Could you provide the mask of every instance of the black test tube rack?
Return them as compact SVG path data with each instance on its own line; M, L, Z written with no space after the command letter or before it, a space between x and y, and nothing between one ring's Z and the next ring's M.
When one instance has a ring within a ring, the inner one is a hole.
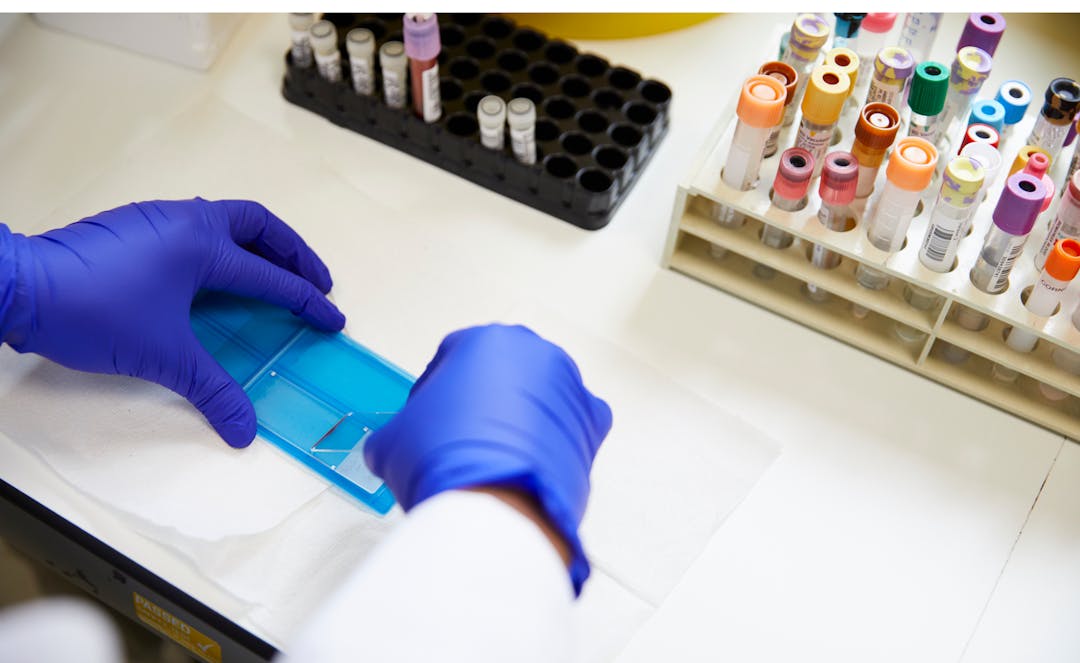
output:
M367 96L354 93L344 38L353 27L370 29L376 39L376 68L378 73L378 48L388 41L402 41L402 14L328 14L323 17L336 25L343 70L342 80L334 84L320 77L316 67L296 67L287 52L282 94L288 101L321 115L336 124L379 141L524 204L588 230L596 230L608 224L666 135L672 94L669 86L590 53L580 53L575 46L497 15L473 14L439 15L442 49L438 58L443 113L438 121L429 124L413 114L411 95L405 109L392 109L382 101L381 74L377 73L375 94ZM483 147L480 141L476 110L480 100L489 93L508 100L523 96L536 104L536 164L527 165L515 160L508 143L501 152Z

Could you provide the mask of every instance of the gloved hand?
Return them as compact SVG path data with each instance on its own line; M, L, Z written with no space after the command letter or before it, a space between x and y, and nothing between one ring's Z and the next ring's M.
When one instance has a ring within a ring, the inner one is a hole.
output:
M612 415L608 405L585 389L578 368L564 351L525 328L494 325L467 329L449 335L410 393L407 403L395 417L368 438L364 457L370 469L383 479L406 511L429 497L447 490L493 485L517 488L535 497L553 526L562 534L571 549L570 577L577 594L590 571L578 534L589 492L589 473L597 449L611 427Z
M247 394L199 344L190 325L190 307L197 292L203 288L256 298L285 307L320 330L336 331L344 327L344 316L323 296L333 285L326 266L293 230L257 202L192 200L133 203L37 236L16 235L0 223L0 342L8 342L16 351L37 353L70 368L92 372L136 376L162 385L189 399L230 446L246 447L256 435L256 415Z

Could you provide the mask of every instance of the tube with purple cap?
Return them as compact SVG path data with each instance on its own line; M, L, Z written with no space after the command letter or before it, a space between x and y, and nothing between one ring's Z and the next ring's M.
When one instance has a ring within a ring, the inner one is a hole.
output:
M441 49L440 33L436 13L406 13L403 22L403 31L405 50L409 60L413 106L415 114L429 124L438 121L442 115L439 72L437 58Z
M957 51L968 46L975 46L980 48L991 56L994 55L1006 27L1005 17L998 13L981 12L970 14L959 39L957 46Z

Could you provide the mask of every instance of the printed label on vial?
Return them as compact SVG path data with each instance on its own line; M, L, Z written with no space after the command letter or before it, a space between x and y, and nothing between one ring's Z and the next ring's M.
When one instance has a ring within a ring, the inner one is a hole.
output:
M436 63L422 73L423 116L424 121L428 123L436 122L441 116L441 107L440 86L438 64Z
M316 60L320 75L326 80L332 82L340 82L341 76L340 55L336 52L329 56L321 56L316 53Z
M924 138L932 142L933 142L933 134L935 133L933 128L927 125L918 124L913 122L909 126L908 136L913 137L917 137Z
M1001 260L995 268L990 279L990 285L989 292L994 293L1002 291L1006 286L1008 282L1008 277L1015 262L1018 257L1022 252L1026 240L1026 236L1014 236L1010 240Z
M895 107L897 94L896 90L880 84L876 80L872 80L865 103L877 102L886 103Z
M292 31L292 47L291 52L294 65L302 67L310 67L313 63L313 50L310 44L307 31Z
M510 135L512 149L516 157L521 163L528 164L533 164L536 160L535 131L533 126L523 130L512 130Z
M920 257L924 265L936 271L948 271L952 264L959 242L962 223L950 224L951 227L935 222L928 230L921 249Z
M386 103L388 107L399 109L404 107L406 102L403 71L383 69L384 94Z
M370 62L364 58L357 58L350 61L351 73L355 91L359 94L370 95L373 93L373 84L374 82Z
M830 127L826 130L816 130L808 128L805 123L800 125L797 135L795 146L803 148L809 151L814 158L814 164L820 164L827 148L831 142L833 134L833 127ZM818 171L821 169L817 168L814 170Z
M504 134L504 127L501 125L496 127L480 125L480 128L482 145L487 148L498 150L503 148L505 143Z
M1037 255L1036 266L1041 269L1044 264L1047 257L1056 242L1067 236L1061 232L1062 223L1059 215L1051 222L1044 242Z

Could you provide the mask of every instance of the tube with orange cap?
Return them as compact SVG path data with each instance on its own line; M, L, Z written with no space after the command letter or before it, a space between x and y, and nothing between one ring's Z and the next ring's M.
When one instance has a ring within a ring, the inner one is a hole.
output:
M855 220L851 207L855 196L858 174L858 161L851 153L842 151L833 151L826 156L818 192L822 200L817 219L829 230L840 232L848 231L855 226ZM812 248L811 262L814 267L821 269L832 269L839 265L842 256L816 243ZM824 301L829 297L828 292L808 282L806 288L808 296L814 301Z
M866 198L871 194L881 164L889 147L893 144L899 128L900 120L898 111L888 103L874 102L865 105L862 109L854 131L855 136L851 152L858 162L859 166L858 184L856 190L856 198Z
M760 67L758 73L774 78L783 84L786 90L786 95L784 103L784 111L793 106L796 91L799 81L798 73L789 64L779 61L769 61ZM783 127L783 123L778 123L771 131L765 146L764 153L765 158L770 157L778 151L779 136Z
M1034 285L1024 304L1028 311L1041 318L1046 318L1052 315L1059 304L1067 287L1080 270L1080 242L1074 239L1060 239L1055 242L1039 278ZM1018 352L1031 352L1036 345L1037 337L1033 332L1013 327L1006 338L1007 345Z
M1064 188L1065 192L1061 200L1054 220L1050 223L1045 241L1035 258L1036 267L1044 264L1053 246L1060 240L1067 238L1080 239L1080 172L1073 174Z
M838 68L829 66L823 66L815 69L811 75L802 104L802 118L796 138L794 146L803 148L811 153L815 162L815 177L819 175L824 162L825 152L831 143L835 127L850 88L850 77Z
M803 96L810 75L821 49L825 44L831 31L829 24L823 17L810 13L804 13L797 16L791 27L788 44L781 61L796 69L798 79L795 96L785 113L783 123L785 127L792 124L795 111Z
M771 130L782 118L786 91L783 85L775 79L764 75L755 75L746 80L742 88L736 110L738 119L721 178L726 185L738 191L750 190L757 182L765 144ZM723 225L738 226L746 219L731 208L724 208L717 221Z

